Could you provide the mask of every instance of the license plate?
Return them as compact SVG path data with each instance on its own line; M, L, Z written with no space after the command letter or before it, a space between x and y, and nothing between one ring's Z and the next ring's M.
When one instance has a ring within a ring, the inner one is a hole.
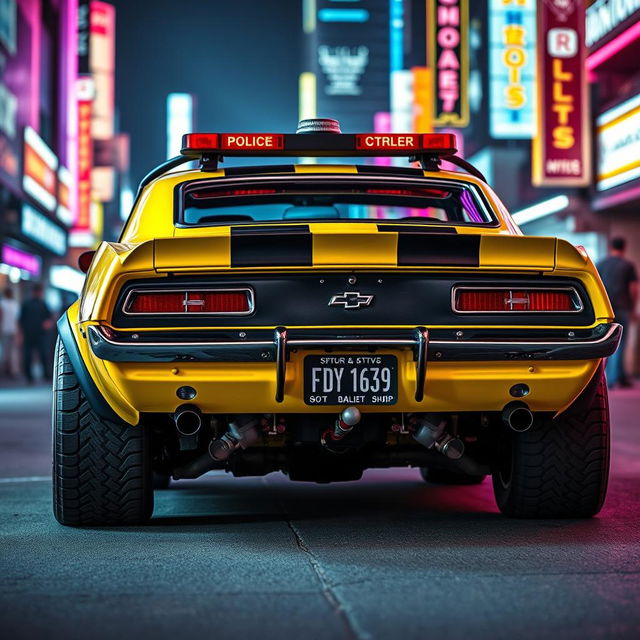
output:
M309 355L304 358L304 402L309 405L391 405L397 403L397 357L390 355Z

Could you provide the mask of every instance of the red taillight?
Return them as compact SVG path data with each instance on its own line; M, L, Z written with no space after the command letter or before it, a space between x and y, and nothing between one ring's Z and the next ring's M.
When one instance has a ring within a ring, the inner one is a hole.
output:
M240 292L189 292L187 295L186 305L189 312L213 313L244 313L249 311L249 302L246 293Z
M184 293L149 293L143 294L135 293L129 303L127 311L130 313L180 313L185 311L184 303Z
M131 293L125 309L125 313L134 314L245 314L251 312L251 294L250 290L228 291L184 291L156 292L135 292Z
M577 295L573 290L544 290L534 289L530 290L522 289L460 289L456 291L455 302L455 310L462 312L508 312L512 311L529 312L569 312L578 311L580 307L578 302Z

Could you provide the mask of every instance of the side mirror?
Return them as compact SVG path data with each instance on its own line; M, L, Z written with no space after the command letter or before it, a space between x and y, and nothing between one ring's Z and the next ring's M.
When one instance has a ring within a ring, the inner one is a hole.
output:
M87 273L93 258L96 252L95 250L86 251L79 255L78 260L78 264L79 268L83 273Z

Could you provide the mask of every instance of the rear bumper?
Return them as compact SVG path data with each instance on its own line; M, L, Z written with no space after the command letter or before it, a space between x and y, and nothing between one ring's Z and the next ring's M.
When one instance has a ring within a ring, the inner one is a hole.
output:
M389 412L441 411L446 412L477 411L500 411L512 398L508 391L514 383L527 383L532 390L526 400L533 411L561 411L577 397L591 378L600 361L615 351L621 335L621 326L612 323L585 330L548 330L467 330L459 337L454 330L424 331L420 328L397 330L332 329L332 333L308 329L248 330L243 338L236 332L211 331L205 332L146 331L135 336L130 332L119 332L97 325L85 326L87 355L93 362L105 389L115 389L139 412L172 412L180 402L176 395L178 387L187 384L197 389L197 404L204 413L305 413L332 412L340 407L306 405L303 400L303 366L305 354L320 349L396 354L399 360L399 381L398 404L389 406L364 406L362 411Z
M257 330L231 333L219 331L195 332L158 331L134 332L115 331L103 326L93 325L87 328L92 351L98 358L112 362L272 362L288 358L291 350L333 349L368 350L379 348L413 349L415 360L440 361L579 360L592 360L610 356L617 349L622 333L622 326L616 323L599 324L592 329L564 330L514 329L510 330L476 329L455 332L442 330L428 331L422 327L400 330L368 329L343 329L321 330L277 328L273 331Z

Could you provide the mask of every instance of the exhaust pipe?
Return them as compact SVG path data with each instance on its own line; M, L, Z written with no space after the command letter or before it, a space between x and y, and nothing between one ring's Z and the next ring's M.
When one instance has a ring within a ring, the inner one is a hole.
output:
M352 431L355 426L361 421L361 411L356 407L346 407L341 413L337 421L333 432L332 439L339 440Z
M175 423L176 429L181 436L193 436L200 430L202 422L202 415L200 410L197 406L190 404L184 404L179 407L174 414L173 417Z
M191 479L196 478L213 469L222 467L234 451L240 448L245 448L256 442L260 436L258 429L261 423L261 415L241 414L236 416L230 424L227 432L219 438L213 439L209 444L207 452L185 464L173 470L173 479Z
M332 430L330 427L321 434L320 441L321 445L331 452L336 452L328 445L332 441L340 441L353 430L356 425L361 421L362 415L360 411L357 407L351 406L345 408L339 415Z
M419 443L428 449L434 448L446 457L452 460L459 460L464 455L464 443L460 438L453 436L445 431L446 421L437 415L432 415L430 420L426 417L419 421L413 434L414 439Z
M533 414L529 408L524 402L519 401L515 401L506 405L503 410L502 415L503 423L514 431L520 433L525 432L530 429L533 424L534 420Z
M257 428L261 423L261 416L246 414L236 415L234 421L230 423L228 431L221 437L210 442L208 449L210 457L217 462L223 462L227 460L236 449L241 448L246 448L257 441L259 437L259 433Z

